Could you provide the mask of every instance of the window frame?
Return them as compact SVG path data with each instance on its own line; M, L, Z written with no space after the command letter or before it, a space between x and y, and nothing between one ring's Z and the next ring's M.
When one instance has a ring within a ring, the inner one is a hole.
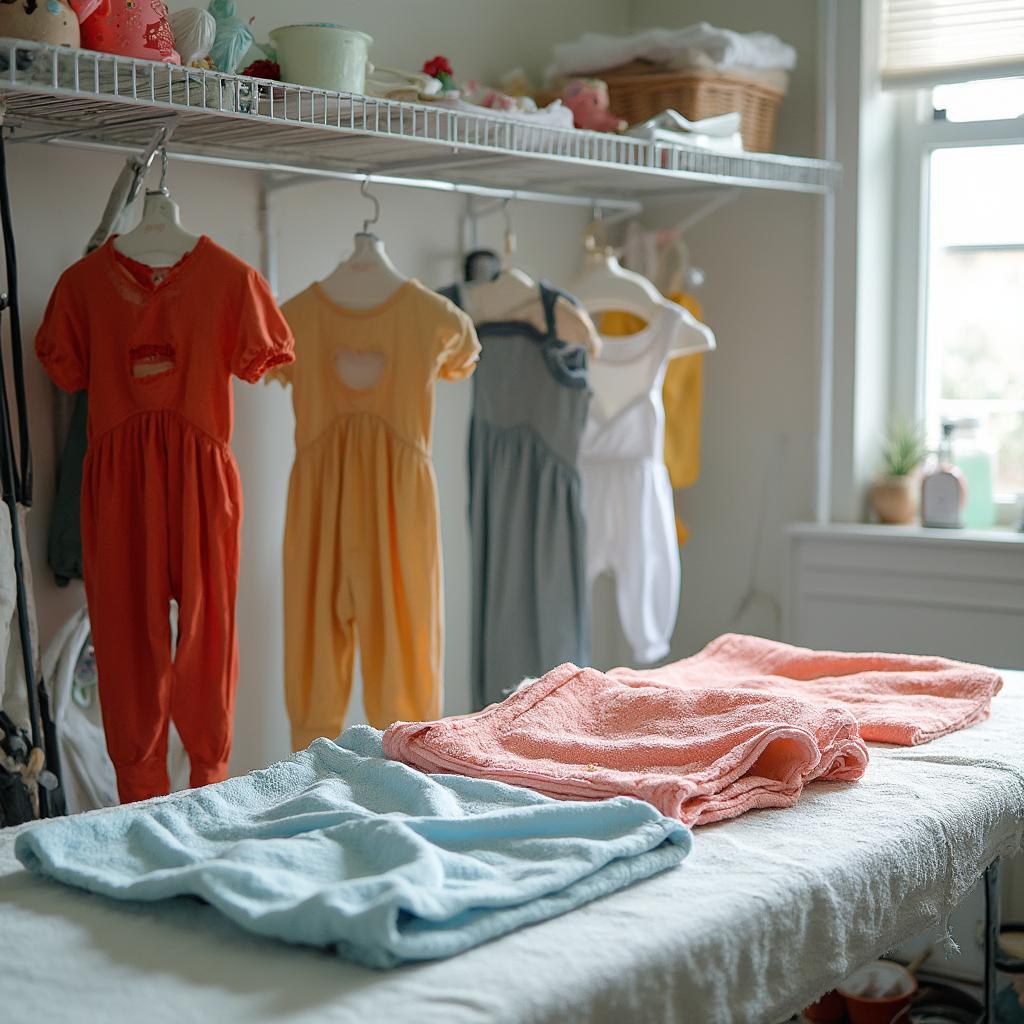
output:
M928 259L930 250L929 225L929 161L932 154L940 149L1024 144L1024 118L987 121L959 122L932 119L931 88L904 92L897 97L897 181L894 265L893 334L891 377L893 387L890 397L893 413L923 421L926 413L928 392L926 336ZM1015 508L1015 496L997 495L999 523L1011 522Z

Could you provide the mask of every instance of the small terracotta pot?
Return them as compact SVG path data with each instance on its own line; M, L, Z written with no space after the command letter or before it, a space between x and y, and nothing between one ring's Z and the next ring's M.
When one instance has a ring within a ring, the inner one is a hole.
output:
M804 1009L802 1015L805 1020L814 1024L841 1024L845 1018L845 1002L842 996L835 990L830 990L814 1003Z
M887 476L878 478L872 486L870 495L872 507L882 523L892 525L906 525L916 522L918 510L918 478L916 474L904 476Z
M902 1024L909 1019L906 1011L918 990L917 979L904 966L888 961L876 961L866 965L841 984L837 990L843 997L851 1024Z

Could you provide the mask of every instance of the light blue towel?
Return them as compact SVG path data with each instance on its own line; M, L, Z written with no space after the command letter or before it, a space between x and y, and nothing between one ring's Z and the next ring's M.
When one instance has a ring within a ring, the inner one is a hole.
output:
M198 896L250 931L292 942L335 947L339 954L373 968L449 956L522 926L557 915L680 863L691 849L690 831L645 802L623 797L597 802L557 801L523 788L453 775L428 775L383 758L379 731L355 725L335 743L322 738L289 759L249 775L146 804L38 823L17 836L15 854L29 870L116 899L153 901L183 895Z

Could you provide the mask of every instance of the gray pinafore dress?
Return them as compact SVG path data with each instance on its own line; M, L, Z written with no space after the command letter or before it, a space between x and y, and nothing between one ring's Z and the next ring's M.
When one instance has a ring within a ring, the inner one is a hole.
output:
M544 334L528 322L493 322L476 324L482 351L473 380L474 398L469 445L469 515L472 549L473 602L472 691L477 708L500 700L526 676L537 676L566 661L585 666L589 659L589 611L583 505L577 458L590 400L586 351L558 340L555 333L555 304L559 293L544 284L539 285L548 330ZM443 293L461 307L460 288L452 286Z

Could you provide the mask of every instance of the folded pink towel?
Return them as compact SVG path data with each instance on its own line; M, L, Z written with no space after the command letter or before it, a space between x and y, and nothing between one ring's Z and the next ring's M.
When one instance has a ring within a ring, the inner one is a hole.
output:
M863 740L909 746L920 744L986 719L992 697L1003 687L1000 675L991 669L941 658L912 655L815 651L747 635L727 634L716 639L696 655L658 669L615 669L609 674L623 680L655 682L699 690L714 687L786 694L832 707L843 706L856 718Z
M751 809L790 806L797 800L806 782L819 778L854 782L863 775L869 757L852 715L842 708L822 706L787 694L762 693L718 687L692 688L605 674L566 663L479 713L427 723L395 723L384 733L384 754L427 772L456 773L526 786L555 797L600 799L620 795L637 797L691 826L733 817Z

